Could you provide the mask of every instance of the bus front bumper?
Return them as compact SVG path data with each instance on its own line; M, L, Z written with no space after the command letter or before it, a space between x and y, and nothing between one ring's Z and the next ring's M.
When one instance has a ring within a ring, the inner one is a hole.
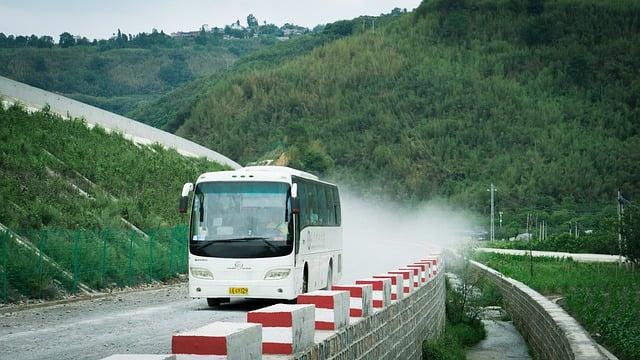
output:
M290 277L279 280L243 281L213 280L201 279L190 277L189 282L189 295L193 298L246 298L269 299L283 299L290 300L295 299L297 295L294 287L294 283ZM236 294L239 292L243 293L246 288L246 294Z

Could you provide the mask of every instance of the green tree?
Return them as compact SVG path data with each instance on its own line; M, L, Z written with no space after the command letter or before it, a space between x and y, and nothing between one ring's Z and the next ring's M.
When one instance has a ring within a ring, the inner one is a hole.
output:
M255 16L253 14L249 14L247 17L247 23L248 27L253 29L258 27L259 25L259 23Z
M60 47L65 48L67 48L75 45L75 40L74 36L67 32L63 32L59 37L59 43Z

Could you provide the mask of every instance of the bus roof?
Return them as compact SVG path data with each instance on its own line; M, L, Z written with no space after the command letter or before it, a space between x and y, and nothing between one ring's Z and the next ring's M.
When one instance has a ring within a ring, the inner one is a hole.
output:
M280 179L288 178L289 179L294 176L329 184L327 182L320 180L317 176L307 172L283 166L250 166L228 171L211 172L200 175L197 182L210 181L221 181L234 179L239 180L237 177L246 178L254 178L254 176L259 178Z

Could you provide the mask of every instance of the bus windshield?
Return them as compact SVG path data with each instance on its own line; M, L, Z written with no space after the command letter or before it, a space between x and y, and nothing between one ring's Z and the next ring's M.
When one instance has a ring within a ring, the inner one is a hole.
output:
M251 258L281 256L291 253L293 246L293 231L290 219L290 192L288 183L270 182L209 182L198 184L195 190L192 213L190 241L190 250L194 255L228 258Z

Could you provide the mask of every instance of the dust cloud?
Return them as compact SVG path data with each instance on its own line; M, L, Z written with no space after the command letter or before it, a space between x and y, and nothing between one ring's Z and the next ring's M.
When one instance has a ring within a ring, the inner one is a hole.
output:
M472 222L459 212L442 204L427 203L422 206L410 209L396 203L381 201L367 200L347 192L341 191L342 220L343 228L343 275L340 282L349 283L359 278L368 277L407 265L428 255L430 251L455 246L463 241L461 232L472 228Z

